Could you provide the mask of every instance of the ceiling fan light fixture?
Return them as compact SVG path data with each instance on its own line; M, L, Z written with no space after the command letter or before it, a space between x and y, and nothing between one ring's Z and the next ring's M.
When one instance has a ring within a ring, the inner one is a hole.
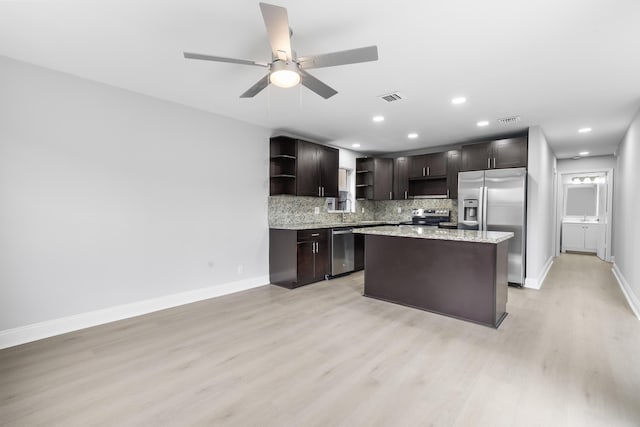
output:
M270 82L278 87L287 88L295 86L300 83L300 75L297 68L297 64L292 62L276 61L271 65Z

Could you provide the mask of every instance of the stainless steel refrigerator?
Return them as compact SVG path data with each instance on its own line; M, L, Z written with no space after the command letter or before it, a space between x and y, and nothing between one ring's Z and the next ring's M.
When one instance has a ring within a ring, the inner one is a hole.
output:
M524 284L525 268L526 207L526 191L527 173L525 168L512 168L481 171L460 172L458 183L458 222L459 228L492 231L509 231L515 234L514 238L509 240L508 257L508 283L521 286Z

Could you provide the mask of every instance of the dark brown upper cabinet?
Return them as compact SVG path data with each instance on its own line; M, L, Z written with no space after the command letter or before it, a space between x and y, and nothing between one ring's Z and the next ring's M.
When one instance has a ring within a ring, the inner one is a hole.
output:
M270 138L270 195L285 194L303 196L328 197L338 197L338 184L339 150L306 141L281 136Z
M393 173L393 200L404 200L409 198L409 157L400 157L395 159L394 158Z
M297 155L297 145L296 140L284 137L275 137L270 139L270 195L279 195L283 194L292 195L296 195Z
M322 197L338 197L338 181L339 159L339 150L330 147L322 146L318 146L319 185L321 186L321 193Z
M528 150L527 137L521 137L519 138L510 138L497 140L493 142L493 168L502 168L527 167Z
M483 143L465 145L462 148L462 171L496 169L518 167L526 167L528 151L527 148L527 136L502 139Z
M445 152L436 153L414 156L409 157L409 179L414 179L434 177L445 177L447 172L447 160Z
M460 170L461 154L461 150L451 150L447 152L447 198L454 199L458 199L458 173Z
M393 178L393 159L389 158L356 158L356 199L363 200L389 200L393 199L393 188L392 184Z

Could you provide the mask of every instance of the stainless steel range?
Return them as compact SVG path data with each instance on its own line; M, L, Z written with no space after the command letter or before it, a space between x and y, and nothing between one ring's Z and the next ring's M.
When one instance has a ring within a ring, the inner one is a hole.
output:
M443 222L449 222L450 218L450 211L447 209L412 209L412 220L401 224L406 225L414 225L430 227L438 227L439 224Z

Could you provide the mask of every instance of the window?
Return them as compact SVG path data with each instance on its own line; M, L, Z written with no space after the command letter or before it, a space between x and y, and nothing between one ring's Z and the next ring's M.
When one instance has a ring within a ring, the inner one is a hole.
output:
M339 168L338 173L338 186L339 198L327 198L327 207L329 211L340 212L353 212L353 202L351 190L352 174L353 170L344 168Z

